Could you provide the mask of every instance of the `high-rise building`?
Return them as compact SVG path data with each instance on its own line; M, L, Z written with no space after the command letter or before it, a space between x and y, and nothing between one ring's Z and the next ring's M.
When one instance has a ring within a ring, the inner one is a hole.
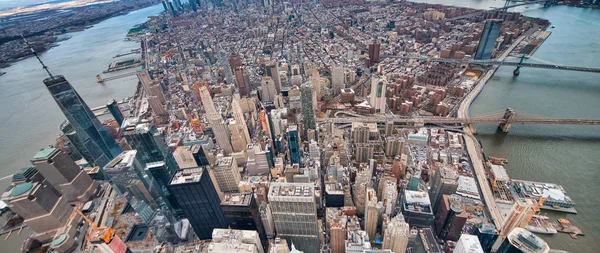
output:
M274 86L276 93L281 93L281 87L282 89L280 75L279 69L277 61L270 61L272 62L268 62L265 66L265 75L271 77L274 83Z
M496 252L501 253L547 253L551 251L548 245L544 240L530 232L525 229L516 227L512 230Z
M232 157L222 157L217 159L214 166L212 167L211 171L214 175L216 181L219 187L223 193L239 193L239 185L241 178L239 170L234 158Z
M177 237L173 227L175 219L169 205L165 202L168 199L164 192L160 190L160 185L154 177L149 177L145 170L145 165L140 161L136 150L129 150L123 152L104 167L103 172L113 186L113 188L126 197L129 204L134 210L150 228L158 241L168 241Z
M458 173L454 168L450 167L442 166L438 166L431 182L431 187L429 191L429 194L433 209L433 213L437 212L443 194L450 195L456 193L458 186Z
M379 62L380 58L380 44L376 42L372 42L374 43L369 44L369 49L368 47L369 54L370 66L374 65Z
M230 194L225 194L222 202L220 203L229 228L235 229L256 231L258 239L258 244L262 245L261 248L266 248L268 245L267 236L261 218L260 213L258 209L258 205L253 193L248 192L244 193Z
M385 230L383 240L383 244L382 248L391 250L395 253L402 253L406 252L407 247L410 234L409 233L409 225L404 219L403 215L400 213L390 222Z
M385 152L386 156L391 157L399 156L400 155L404 152L405 146L405 141L404 137L396 136L388 136L386 139Z
M520 227L518 228L523 228L527 225L526 222L530 216L534 214L535 212L536 203L530 199L522 199L515 202L508 216L504 220L503 226L500 231L500 234L505 236L509 233L515 228Z
M112 100L108 102L106 106L108 110L113 117L117 122L120 125L118 126L122 125L122 124L124 120L124 115L118 103L115 99L112 99Z
M302 110L304 129L305 137L306 135L306 131L310 129L316 130L316 124L314 111L313 104L313 86L309 83L304 83L301 87Z
M66 198L46 182L36 183L25 182L15 186L8 191L8 205L11 210L16 213L24 219L24 223L32 230L36 233L36 238L42 241L46 241L52 238L56 233L58 229L66 225L68 220L74 209L68 202Z
M208 252L213 253L229 253L233 252L246 253L264 253L264 247L261 243L259 238L259 234L255 231L249 230L239 230L235 229L214 229L212 235L212 240L208 246Z
M163 134L158 130L153 122L148 120L137 118L139 117L128 117L121 126L121 131L127 142L130 147L138 151L138 157L140 157L141 162L146 163L165 161L165 154L167 152L167 147L165 143Z
M405 190L405 194L403 196L403 209L403 214L406 218L407 222L412 226L421 227L430 227L434 219L434 215L431 209L431 205L429 197L427 192Z
M274 97L277 93L275 86L275 83L272 77L268 76L262 78L261 85L261 101L264 102L272 102L274 101Z
M452 195L443 195L439 205L434 221L436 233L440 239L454 241L458 240L468 217L467 213L463 211L462 197L458 195L454 194Z
M247 123L242 110L237 99L233 99L232 103L231 104L231 108L233 116L237 123L242 127L243 131L243 136L247 144L253 143L252 142L248 129Z
M208 119L217 143L222 150L226 155L233 152L233 148L231 144L230 134L224 121L220 114L208 114Z
M477 225L474 229L473 234L477 237L484 252L490 252L492 248L498 237L498 235L494 226L490 223L482 223L484 224Z
M210 163L208 159L207 153L203 145L200 145L196 144L191 147L191 152L198 166L208 166Z
M232 70L235 70L237 68L242 66L242 62L239 54L235 53L234 53L230 55L229 54L228 61L230 66Z
M235 81L235 82L238 88L240 96L243 97L249 97L252 89L251 86L250 79L246 71L245 67L237 67L234 69Z
M45 148L38 151L31 161L31 162L39 173L43 176L50 185L63 195L68 202L79 201L84 202L88 200L95 194L98 184L90 178L85 171L84 171L67 155L55 148Z
M218 228L227 228L227 223L220 204L221 202L208 172L202 168L191 168L189 169L183 169L176 172L169 186L169 190L176 200L189 222L197 236L202 240L211 239L212 235L213 229Z
M320 248L319 237L319 230L317 224L316 202L314 192L314 185L310 183L271 183L268 196L272 210L273 218L278 236L285 239L289 242L294 244L298 249L307 252L319 252Z
M194 168L200 166L197 162L196 158L193 153L191 147L187 146L180 146L176 147L172 154L176 163L178 168L182 169L187 168Z
M383 77L379 77L374 74L372 78L370 94L369 97L370 97L369 102L372 107L376 113L386 113L386 100L387 80Z
M259 207L259 210L262 224L265 230L265 234L269 239L274 238L275 234L275 226L271 210L270 205L265 202L262 202Z
M204 110L205 111L207 115L211 115L215 114L219 115L214 105L212 98L208 89L205 85L199 88L199 89L201 100Z
M59 106L69 122L73 127L83 146L86 148L93 160L88 162L101 166L103 166L122 151L120 147L91 110L67 80L62 75L48 77L43 81L49 91Z
M270 173L270 167L267 158L267 151L261 150L260 145L256 144L248 144L246 151L248 158L247 157L246 167L247 173L252 176L257 175L265 175Z
M332 86L334 94L336 95L340 94L341 90L345 88L345 78L344 67L342 66L334 66L332 70Z
M496 42L498 38L502 24L502 20L487 20L484 29L475 55L475 59L490 59L495 48Z
M93 164L94 159L91 155L87 148L77 134L75 130L68 120L66 120L61 123L59 127L61 131L66 136L69 141L73 146L77 152L78 153L87 161Z
M482 253L484 252L481 246L477 237L477 236L466 234L462 234L456 244L455 248L453 252L456 253Z
M245 138L244 137L244 133L243 126L234 119L229 119L228 122L228 128L230 133L233 152L239 152L245 149L248 144Z
M376 193L373 188L369 187L366 191L365 210L364 214L365 218L364 217L365 222L364 226L366 231L370 238L374 239L377 232L379 217L378 203Z
M158 81L152 80L147 70L144 70L137 73L138 78L147 95L148 102L154 114L160 116L164 116L168 114L166 110L165 105L166 100L163 89Z
M288 145L290 156L290 163L293 164L299 164L301 163L300 158L300 151L298 134L297 127L296 125L289 125L287 131L287 135Z

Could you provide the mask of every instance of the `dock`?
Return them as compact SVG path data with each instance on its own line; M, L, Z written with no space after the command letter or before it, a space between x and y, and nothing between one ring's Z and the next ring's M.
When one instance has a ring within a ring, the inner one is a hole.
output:
M540 197L544 197L544 203L539 209L548 210L576 214L575 204L569 196L567 196L562 186L551 183L537 182L522 180L516 180L512 179L512 187L519 198L531 199L536 203Z
M13 231L18 230L19 230L19 234L23 228L27 225L24 223L22 218L17 215L13 213L7 218L7 220L0 230L0 235L8 234L6 238L6 239L11 235Z
M101 105L103 106L99 106L91 108L90 109L94 114L96 116L101 116L109 113L108 109L107 109L106 105ZM125 98L117 102L121 108L122 111L127 111L131 109L129 103L131 99L132 98Z

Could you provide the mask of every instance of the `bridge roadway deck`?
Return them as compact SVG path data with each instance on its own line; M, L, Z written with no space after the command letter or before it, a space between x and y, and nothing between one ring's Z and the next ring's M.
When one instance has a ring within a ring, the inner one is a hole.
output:
M521 124L559 124L582 125L600 125L600 120L594 119L517 119L512 120L509 122L502 118L479 118L475 117L471 118L456 118L434 117L400 117L396 116L392 117L378 116L371 116L369 117L353 117L331 118L324 119L319 117L315 120L319 123L327 123L346 124L354 122L375 123L384 123L390 121L394 121L395 123L406 124L462 124L485 123L493 123L498 124L502 123Z
M523 63L502 61L490 60L468 60L454 59L438 58L434 58L415 56L382 56L382 58L387 58L404 59L408 60L410 59L427 61L447 63L465 63L477 65L490 65L513 66L517 66L535 68L551 69L564 70L585 72L600 73L600 68L586 67L573 66L561 65L543 64L537 63Z

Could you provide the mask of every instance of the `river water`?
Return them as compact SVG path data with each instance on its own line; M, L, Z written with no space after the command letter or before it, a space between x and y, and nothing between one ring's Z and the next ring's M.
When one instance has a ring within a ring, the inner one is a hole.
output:
M29 161L37 150L53 143L60 131L57 125L66 119L42 82L46 76L40 65L34 57L17 62L12 66L2 70L8 73L0 77L0 102L2 109L0 113L0 161L0 179L0 191L4 190L10 182L10 175L18 169L30 165ZM137 77L132 76L100 84L96 83L96 75L102 73L114 59L111 57L140 47L139 43L123 41L129 28L146 21L148 16L154 15L162 11L162 5L156 5L103 21L84 31L71 33L72 38L42 54L41 58L53 74L60 74L66 77L90 107L105 105L109 100L114 98L118 100L133 95L136 89ZM13 234L9 240L0 239L1 252L19 252L20 243L27 235L29 231L24 230L20 235ZM128 69L118 73L126 73L134 70Z
M551 218L567 218L575 225L580 227L586 235L576 240L565 234L542 236L551 248L575 252L600 252L600 216L598 212L600 208L600 176L600 128L596 126L542 125L514 125L508 134L498 132L496 125L477 125L478 137L482 142L486 155L499 156L508 151L507 158L509 162L506 167L511 178L561 184L575 202L578 214L574 215L547 211ZM510 107L520 112L542 117L600 119L600 75L591 73L521 68L521 75L515 78L512 74L513 67L501 67L490 81L471 107L471 116L483 115L503 110ZM579 66L600 67L600 10L585 9L562 6L547 8L533 5L528 8L519 7L515 10L525 15L549 20L557 27L547 29L553 33L543 44L533 56L546 62ZM484 9L503 5L505 1L473 0L425 0L421 2L444 4Z

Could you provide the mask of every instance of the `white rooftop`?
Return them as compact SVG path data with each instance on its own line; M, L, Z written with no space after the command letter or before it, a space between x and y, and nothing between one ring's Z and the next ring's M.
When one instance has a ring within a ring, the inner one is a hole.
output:
M458 183L457 194L458 194L462 196L468 197L476 199L480 199L480 198L476 183L474 178L470 177L463 176L459 176Z

